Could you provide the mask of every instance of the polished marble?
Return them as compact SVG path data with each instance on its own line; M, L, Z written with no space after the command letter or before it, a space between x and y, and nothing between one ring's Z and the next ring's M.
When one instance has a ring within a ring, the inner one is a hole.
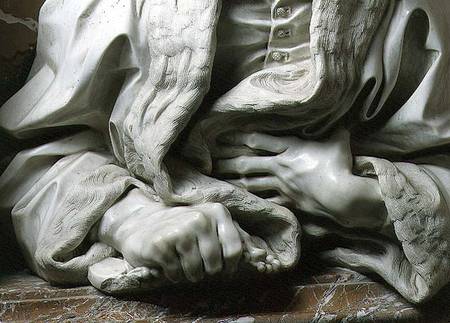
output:
M65 320L75 321L139 321L162 322L219 322L223 323L240 322L406 322L445 323L450 319L450 309L447 305L450 298L450 289L446 288L437 299L421 307L417 307L407 302L393 290L358 273L336 268L314 275L306 272L281 279L244 281L231 284L208 284L195 288L179 290L167 290L139 296L117 298L104 295L92 287L60 288L50 286L47 282L25 273L2 277L0 281L0 318L5 321L12 320L58 322Z

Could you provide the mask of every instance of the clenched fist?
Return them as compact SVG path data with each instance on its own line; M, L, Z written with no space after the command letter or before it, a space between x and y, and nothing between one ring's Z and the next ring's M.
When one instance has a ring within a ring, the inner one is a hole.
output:
M193 282L201 280L205 274L212 275L224 271L231 273L235 271L242 255L243 247L240 234L227 209L219 203L208 203L196 206L186 206L174 207L145 205L124 216L126 212L119 203L114 212L106 214L100 225L99 232L100 240L116 248L132 266L153 268L163 272L170 281L177 282L186 279ZM143 198L137 190L128 194L135 195L135 200Z

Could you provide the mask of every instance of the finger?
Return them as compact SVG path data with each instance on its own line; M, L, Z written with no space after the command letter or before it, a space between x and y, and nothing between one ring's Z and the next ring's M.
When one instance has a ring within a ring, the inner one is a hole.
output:
M218 227L218 234L222 249L223 259L226 273L233 273L237 271L237 268L242 255L243 249L241 238L238 231L236 227L231 219L219 222Z
M186 236L178 242L176 246L176 250L179 256L180 261L186 277L189 281L193 282L197 282L203 279L204 273L202 259L199 248L197 239L192 236Z
M161 274L159 270L154 268L141 267L137 267L127 273L127 276L132 277L139 280L141 282L153 280L153 281L157 280L161 280Z
M272 190L281 191L281 183L276 177L270 176L263 177L244 178L236 180L228 180L228 182L236 186L241 187L247 190L253 192L259 192L263 191Z
M255 193L267 191L272 190L277 191L279 195L270 198L266 198L267 201L283 206L291 206L296 205L294 201L285 194L293 194L288 187L281 181L277 177L271 176L266 176L264 177L243 178L236 180L228 180L228 182L239 187L241 187L251 192Z
M175 249L170 247L160 239L158 239L152 243L151 254L151 258L160 266L164 273L167 278L171 281L175 283L181 281L183 277L183 273L181 265L178 256L175 251Z
M224 174L237 174L244 175L260 173L266 173L275 174L275 164L272 157L254 157L242 156L236 158L221 160L217 161L215 169L217 173Z
M250 263L256 263L262 261L268 254L267 250L267 246L263 240L252 236L240 227L238 223L235 222L235 225L238 231L242 241L243 245L244 255L247 259L246 260ZM259 242L258 245L255 243Z
M279 195L274 197L268 198L266 200L275 204L287 207L288 206L292 206L294 203L291 199L286 196L282 194Z
M286 138L280 137L271 136L266 134L258 133L235 133L231 134L227 134L223 139L224 141L234 145L244 145L252 149L263 150L274 153L282 153L288 148L288 144L286 142Z
M278 259L274 259L272 263L273 272L279 272L281 268L281 263Z
M175 283L180 282L183 278L183 273L182 268L177 255L176 255L175 251L171 251L170 253L167 253L167 257L161 262L162 266L162 268L166 277L170 280Z
M319 253L320 258L335 265L342 266L353 269L365 270L369 267L372 270L386 270L386 263L393 259L397 259L398 251L398 246L391 242L367 235L363 235L356 233L346 231L336 226L320 225L313 223L305 223L303 226L304 234L311 239L320 239L329 236L336 236L340 238L335 241L346 241L353 246L351 249L337 246L330 250L324 251Z
M233 158L241 156L257 156L257 153L253 150L252 149L245 146L220 146L216 148L211 150L211 154L213 158L218 159L226 159Z
M152 276L152 274L149 268L145 267L137 267L128 272L127 275L133 275L139 279L143 279L142 280L151 278Z
M209 275L213 275L221 271L223 267L222 258L222 252L220 243L217 232L217 225L216 220L212 218L210 227L205 230L202 230L198 235L198 243L199 249L204 266L205 272Z
M227 234L225 234L226 230L221 234L219 236L221 242L224 262L225 266L225 271L228 273L235 273L238 269L239 263L241 259L243 250L243 246L239 234L235 228L231 229L232 225L228 230Z
M219 203L209 203L198 206L203 212L211 217L215 218L217 225L217 231L218 237L221 247L225 271L229 273L233 273L237 270L238 264L242 254L243 248L241 238L237 228L228 209Z

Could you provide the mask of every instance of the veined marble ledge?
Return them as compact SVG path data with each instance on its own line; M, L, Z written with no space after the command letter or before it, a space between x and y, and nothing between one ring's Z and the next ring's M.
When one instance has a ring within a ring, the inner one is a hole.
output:
M23 273L0 278L0 317L2 321L51 322L72 321L131 321L197 323L201 322L218 323L296 322L300 323L339 322L402 322L447 323L450 317L450 288L445 288L434 301L422 307L415 307L407 302L395 292L379 282L375 282L358 273L336 268L314 275L310 272L272 281L247 281L226 285L209 284L193 289L170 291L119 299L105 295L90 287L69 288L65 289L53 287L39 278Z

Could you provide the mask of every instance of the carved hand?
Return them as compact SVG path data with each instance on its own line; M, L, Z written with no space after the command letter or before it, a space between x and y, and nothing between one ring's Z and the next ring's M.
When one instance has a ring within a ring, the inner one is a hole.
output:
M269 197L271 201L316 215L330 217L342 225L351 227L355 226L370 227L378 226L383 222L384 208L377 181L373 179L356 176L352 174L352 158L349 140L349 133L344 130L339 130L332 137L325 141L308 141L293 137L276 137L258 133L247 134L241 133L224 139L232 146L223 149L221 155L217 161L215 169L220 175L241 175L240 179L230 181L236 185L241 186L257 194L269 191L276 191L277 195ZM245 156L241 154L246 150Z
M205 274L212 275L222 271L235 272L242 253L242 243L238 229L233 222L227 209L220 204L207 203L199 206L179 207L160 207L156 210L150 206L142 207L119 219L113 219L113 215L107 214L100 224L99 233L101 241L111 245L123 254L125 260L135 267L142 267L155 268L163 272L170 281L177 282L186 278L190 281L195 282L201 280Z

